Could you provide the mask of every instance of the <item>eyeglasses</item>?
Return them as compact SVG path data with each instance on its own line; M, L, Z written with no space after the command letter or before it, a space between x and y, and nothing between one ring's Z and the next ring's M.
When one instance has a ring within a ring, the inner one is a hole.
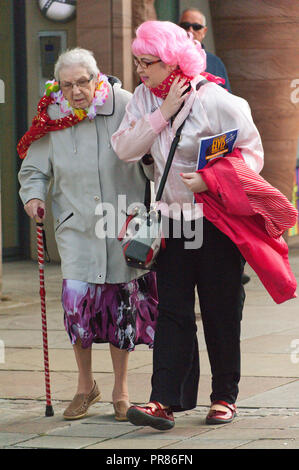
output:
M179 26L186 30L189 30L191 26L194 31L198 31L204 28L205 26L198 23L183 22L179 24Z
M135 56L134 59L134 63L137 68L139 65L144 69L146 69L150 66L159 62L161 62L161 59L159 59L155 61L150 61L146 62L146 61L142 59L137 59Z
M61 89L68 91L72 89L73 89L74 86L76 86L81 89L87 88L91 80L92 80L94 76L92 73L89 78L90 79L83 78L73 83L69 82L59 82Z

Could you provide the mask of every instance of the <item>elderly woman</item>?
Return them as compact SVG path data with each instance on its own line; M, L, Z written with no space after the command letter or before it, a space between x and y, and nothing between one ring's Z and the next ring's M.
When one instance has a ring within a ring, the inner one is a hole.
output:
M173 207L170 217L169 237L166 241L166 248L160 252L157 269L159 309L154 348L151 401L145 406L132 406L127 415L132 424L149 425L157 429L171 429L174 425L173 411L187 410L196 407L199 375L199 364L194 303L195 286L198 292L203 325L212 374L211 408L206 419L207 424L228 423L235 417L240 373L240 325L244 300L244 290L241 283L244 261L236 245L202 214L200 205L193 205L194 192L207 191L207 185L202 177L196 170L198 151L201 138L238 128L237 144L248 167L258 174L263 166L263 151L260 136L253 122L248 104L244 99L233 95L211 81L202 84L197 91L196 85L202 81L206 63L205 53L191 35L178 26L169 22L150 21L139 25L132 46L135 64L142 83L137 87L129 104L119 130L112 137L112 145L120 159L127 162L138 162L144 154L151 153L154 160L155 187L158 187L172 140L177 129L184 122L181 136L168 177L162 199L164 211L166 205ZM196 236L202 230L202 246L189 249L185 243L188 239L184 229L189 219ZM218 81L207 74L208 79ZM178 237L178 226L182 230Z
M25 210L30 217L37 220L39 207L45 210L45 201L50 183L52 183L52 208L56 241L60 255L63 281L62 290L62 304L64 312L64 323L74 350L78 368L78 381L76 395L63 414L66 419L76 419L85 416L90 405L101 399L100 391L93 377L91 360L93 343L109 342L115 377L112 399L117 420L126 420L126 412L129 406L127 374L129 352L138 344L146 344L152 347L157 313L157 297L154 274L130 268L126 264L117 238L119 218L124 217L128 205L145 200L146 178L141 164L135 163L128 165L118 159L111 146L110 139L120 123L131 94L121 88L119 80L100 73L92 52L79 48L62 53L55 66L55 80L47 83L45 96L40 101L37 114L30 129L20 141L18 147L19 154L24 160L19 174L20 194Z

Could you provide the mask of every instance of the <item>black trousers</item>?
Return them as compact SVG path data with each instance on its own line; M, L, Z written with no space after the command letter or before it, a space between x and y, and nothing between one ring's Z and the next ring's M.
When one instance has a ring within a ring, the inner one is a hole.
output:
M211 401L223 400L233 404L237 399L240 376L240 328L245 294L241 280L244 267L244 260L236 246L207 219L202 218L203 245L199 248L187 249L185 245L186 237L174 238L174 227L170 227L169 236L166 240L166 247L159 255L157 269L157 281L159 300L159 313L155 336L153 358L152 392L150 399L169 406L175 411L182 411L196 407L199 378L199 357L194 307L195 301L195 288L197 288L205 338L212 374L212 386Z

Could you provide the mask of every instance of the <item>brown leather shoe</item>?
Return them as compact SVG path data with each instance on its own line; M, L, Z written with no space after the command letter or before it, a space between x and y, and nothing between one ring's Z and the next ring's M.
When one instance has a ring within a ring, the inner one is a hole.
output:
M79 419L86 416L89 407L93 404L101 400L101 394L95 381L94 386L89 394L83 394L83 393L75 395L72 401L63 413L63 417L66 419L71 420Z
M113 405L115 414L115 419L118 421L128 421L128 419L126 415L129 408L131 406L129 402L125 400L120 400L112 404Z

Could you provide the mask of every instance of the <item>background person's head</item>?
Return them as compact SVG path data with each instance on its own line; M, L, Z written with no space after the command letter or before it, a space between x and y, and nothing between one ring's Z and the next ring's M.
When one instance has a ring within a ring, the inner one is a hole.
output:
M182 28L175 24L167 21L148 21L141 24L136 31L136 36L132 44L132 50L133 54L136 59L137 71L145 85L149 87L155 87L165 79L174 69L178 68L188 77L192 78L205 70L206 66L206 54L199 43L196 44L190 36ZM150 62L150 65L145 64Z
M183 11L179 21L179 25L187 31L192 33L195 39L202 42L207 32L206 19L202 12L197 9L190 8Z
M95 92L99 73L100 73L95 59L92 52L81 48L75 48L62 53L59 57L56 63L54 71L55 79L59 82L61 90L64 96L73 108L87 108L91 105Z

